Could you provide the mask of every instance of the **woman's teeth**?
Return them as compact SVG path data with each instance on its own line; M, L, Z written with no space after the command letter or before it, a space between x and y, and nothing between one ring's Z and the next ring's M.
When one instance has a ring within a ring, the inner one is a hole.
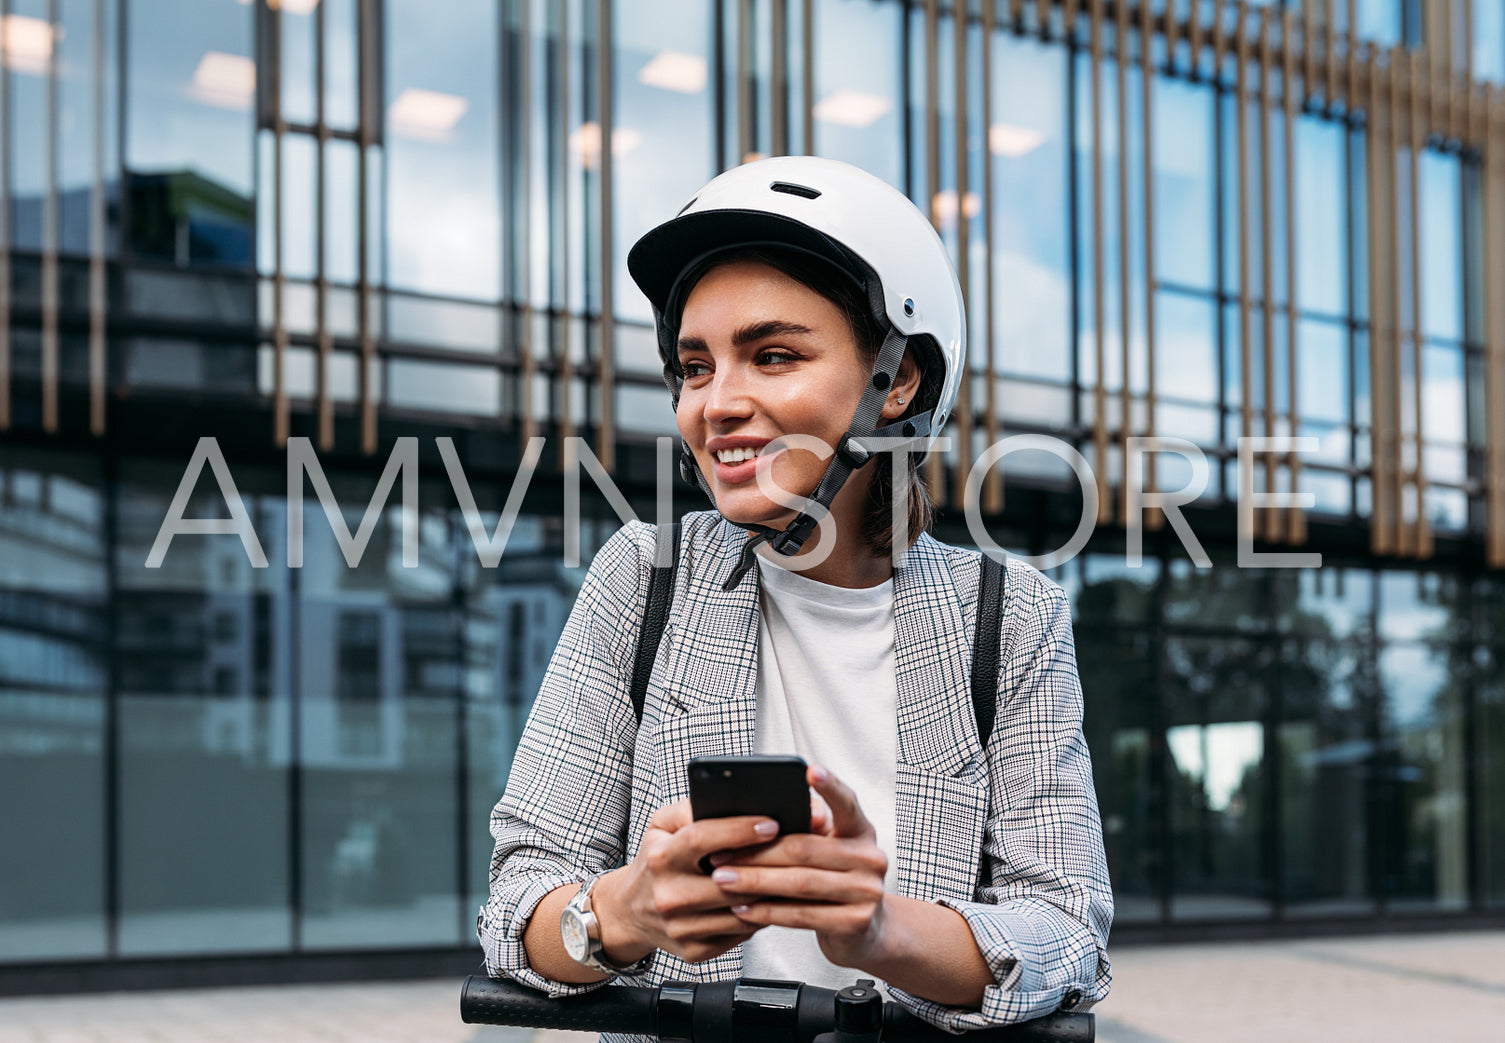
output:
M733 464L750 460L759 455L759 450L749 447L718 451L715 455L718 461L724 464Z

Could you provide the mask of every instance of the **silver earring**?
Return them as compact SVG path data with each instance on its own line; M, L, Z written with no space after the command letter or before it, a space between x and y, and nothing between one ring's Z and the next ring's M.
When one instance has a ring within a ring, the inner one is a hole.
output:
M897 396L897 403L901 405L905 404L905 398L902 396Z

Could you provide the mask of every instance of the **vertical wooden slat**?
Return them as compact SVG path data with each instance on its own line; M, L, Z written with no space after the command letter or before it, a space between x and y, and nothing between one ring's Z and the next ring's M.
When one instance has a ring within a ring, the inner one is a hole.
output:
M981 121L983 138L981 195L984 244L984 329L986 369L984 428L987 444L995 444L999 438L997 391L997 370L995 352L994 211L994 186L993 155L989 140L992 123L992 53L995 31L995 10L992 0L983 0L982 26L983 42L981 53ZM990 468L983 484L982 496L984 512L993 514L1003 510L1002 480L997 468Z
M1487 561L1492 568L1505 568L1505 299L1498 293L1485 293L1483 302L1486 310L1487 410ZM1479 106L1478 143L1482 151L1482 190L1484 214L1484 286L1498 286L1505 277L1505 136L1500 125L1501 93L1497 90L1484 92Z
M1424 60L1429 70L1433 63L1422 54L1413 52L1409 65L1409 76L1411 112L1410 169L1411 190L1409 199L1411 250L1412 344L1414 434L1414 483L1416 503L1416 516L1413 549L1420 558L1430 557L1432 552L1432 536L1425 506L1426 481L1423 397L1424 370L1423 363L1424 331L1420 267L1422 262L1420 210L1422 206L1420 154L1425 145L1427 130L1423 107L1423 91L1435 86L1434 79L1419 74L1418 67Z
M559 126L565 130L559 136L561 183L557 190L561 193L560 213L561 231L559 242L562 276L557 312L561 326L556 370L557 390L555 415L553 420L560 437L558 456L561 468L569 464L567 445L575 433L572 405L574 377L573 341L574 323L571 295L571 223L569 182L571 177L568 132L575 120L569 101L570 72L574 67L570 44L568 2L559 6L559 59L556 64ZM602 140L597 147L605 149L606 143Z
M1142 161L1144 224L1144 297L1146 344L1146 395L1144 432L1147 437L1155 437L1156 385L1156 335L1155 316L1156 272L1154 242L1155 237L1153 104L1153 33L1152 6L1147 2L1141 6L1140 42L1141 52L1142 101L1141 116L1143 128ZM1167 67L1174 64L1174 10L1168 3L1165 16ZM1147 454L1145 473L1146 490L1156 490L1156 454ZM1143 521L1150 530L1160 529L1165 518L1159 510L1151 510Z
M787 0L768 0L771 4L771 97L770 101L771 133L770 154L775 155L787 155L789 151L788 116L789 103L788 80L788 53Z
M1335 0L1324 0L1324 9L1325 23L1323 29L1323 49L1325 58L1323 76L1323 94L1325 104L1330 108L1335 102L1337 75L1337 54L1335 24Z
M58 190L59 129L58 125L59 93L58 46L59 48L58 0L47 0L45 15L49 31L48 50L45 67L44 182L41 239L41 282L42 328L41 361L42 393L42 424L44 432L53 433L58 430L59 337Z
M316 141L315 189L315 268L317 369L316 376L318 445L321 450L330 450L334 443L334 424L330 374L333 346L327 319L329 287L326 259L327 149L330 138L325 109L324 71L326 30L326 5L320 4L314 9L315 119Z
M520 445L527 446L537 434L538 428L534 397L537 366L534 342L533 271L531 262L533 177L532 165L533 117L532 99L533 73L532 0L519 0L521 45L518 61L519 90L518 94L519 156L518 192L521 203L517 208L517 239L521 245L522 261L518 286L521 297L521 316L518 346L520 366Z
M1393 258L1390 268L1392 279L1390 290L1395 311L1389 344L1392 387L1391 409L1395 418L1394 462L1391 493L1395 500L1396 520L1396 552L1403 556L1411 555L1413 529L1409 521L1406 499L1407 471L1404 454L1406 431L1402 398L1404 386L1404 325L1401 307L1403 287L1401 280L1400 234L1404 198L1400 190L1398 166L1401 148L1405 146L1411 120L1401 83L1404 49L1396 48L1391 51L1387 80L1389 108L1392 114L1392 133L1387 154L1393 191L1387 202L1387 218L1392 228L1391 247Z
M1336 29L1336 17L1335 0L1324 0L1323 51L1324 60L1322 64L1323 92L1324 102L1329 109L1336 104L1339 95L1338 78L1338 35Z
M1346 46L1347 86L1345 97L1345 108L1350 111L1360 106L1359 69L1359 55L1360 42L1357 30L1357 0L1347 0L1347 42Z
M1386 267L1393 257L1386 241L1387 174L1394 171L1385 135L1389 117L1385 104L1384 79L1376 51L1371 57L1367 114L1367 209L1369 277L1369 331L1371 390L1371 550L1376 554L1389 554L1393 549L1394 505L1392 501L1390 474L1394 433L1390 411L1387 315L1393 304Z
M257 71L268 92L273 137L271 183L274 196L272 221L273 237L273 406L274 440L277 448L285 448L290 434L290 407L286 383L286 360L289 344L285 313L284 220L285 205L283 148L287 127L283 112L281 90L281 11L269 9L265 24L270 38L267 52L270 68Z
M1284 136L1285 234L1286 280L1287 375L1290 434L1299 435L1297 282L1298 256L1296 237L1297 183L1295 177L1295 129L1298 111L1293 42L1295 14L1289 9L1282 14L1281 48L1282 96L1284 111ZM1307 534L1306 514L1302 508L1292 506L1287 516L1287 539L1297 545L1305 543ZM1294 450L1285 458L1290 489L1293 494L1300 490L1301 459ZM1346 100L1351 106L1352 94Z
M1190 78L1194 81L1198 78L1203 40L1203 35L1200 10L1201 4L1200 0L1191 0L1188 11L1188 36L1190 56L1189 71Z
M1316 0L1302 3L1303 27L1302 40L1303 62L1303 81L1308 100L1314 100L1317 80L1316 71Z
M1095 458L1094 462L1099 500L1098 522L1103 524L1111 520L1113 508L1108 485L1108 439L1106 421L1107 402L1106 385L1106 337L1103 244L1102 123L1101 86L1103 0L1090 0L1090 40L1092 107L1092 147L1091 151L1093 215L1093 280L1096 376L1094 395L1095 412L1093 433Z
M382 118L382 103L378 96L379 26L380 8L376 0L360 0L358 11L358 78L359 86L357 179L357 330L360 351L358 400L361 452L368 456L376 453L378 428L374 387L376 368L375 339L371 328L372 290L370 232L371 228L370 155L374 146L376 121Z
M1118 515L1121 522L1127 522L1127 440L1133 430L1131 360L1132 310L1131 305L1129 191L1128 151L1129 147L1128 102L1129 25L1127 3L1115 2L1114 15L1117 145L1117 161L1115 165L1117 184L1121 383L1120 388L1120 415L1117 435L1123 467L1119 484Z
M600 214L599 247L600 310L597 367L598 417L596 455L607 471L615 469L614 393L615 389L614 340L614 197L613 193L614 161L612 145L614 128L613 103L613 6L611 0L597 0L597 75L599 120L601 135L599 170Z
M1237 151L1239 322L1239 338L1241 397L1241 436L1251 438L1253 417L1251 293L1249 284L1251 276L1249 194L1248 117L1247 69L1248 63L1248 38L1244 30L1246 7L1241 0L1236 7L1239 30L1236 34L1236 69L1235 92ZM1252 536L1257 539L1263 536L1263 521L1267 512L1254 512L1252 524Z
M1215 82L1221 82L1222 68L1226 53L1226 38L1224 25L1226 13L1225 0L1214 0L1212 19L1212 43L1214 59L1212 77ZM1240 29L1237 35L1239 40L1243 40L1242 23L1242 6L1236 8Z
M106 86L105 81L105 0L94 0L91 51L92 112L91 119L92 156L89 207L89 344L88 355L91 435L104 436L106 421L106 310L105 225L107 219L104 176Z
M926 176L927 210L938 233L942 232L936 198L940 190L939 54L939 0L925 0L924 16L926 84ZM939 502L943 499L944 485L943 461L940 453L931 453L926 461L926 479L932 499ZM970 447L963 447L961 455L965 459Z
M1063 39L1069 44L1075 41L1078 18L1081 0L1064 0L1063 29Z
M756 133L753 118L753 85L752 80L753 50L753 20L750 0L737 0L737 30L736 88L738 132L738 151L735 163L739 164L747 161L755 147Z
M12 145L10 129L10 71L7 63L0 61L0 431L8 430L11 423L11 344L10 323L12 307L11 241L11 181L10 172ZM0 0L0 56L9 52L10 0Z
M957 272L963 295L963 314L969 318L972 299L970 253L970 220L966 205L969 183L968 58L969 23L968 0L953 0L953 47L955 99L954 151L957 241ZM974 455L972 436L974 416L970 349L962 359L962 378L955 411L959 447L951 488L962 490Z
M1275 345L1274 341L1275 323L1273 252L1274 239L1271 146L1271 100L1270 81L1272 69L1269 44L1269 8L1262 7L1258 10L1259 72L1258 115L1260 140L1261 246L1261 296L1263 377L1264 434L1269 437L1276 435ZM1266 536L1272 540L1283 540L1285 515L1282 511L1270 510L1266 512ZM1265 453L1265 489L1273 493L1277 489L1278 457L1273 453Z
M814 51L815 45L813 9L816 0L803 0L802 7L802 81L804 154L814 155L814 119L813 115L814 101Z
M1036 0L1036 20L1041 38L1046 40L1049 36L1051 0Z
M1177 0L1165 0L1162 23L1165 53L1165 69L1174 71L1176 59L1176 48L1179 41L1180 21L1177 15ZM1141 5L1141 32L1145 40L1152 39L1154 31L1153 16L1153 5L1147 2Z

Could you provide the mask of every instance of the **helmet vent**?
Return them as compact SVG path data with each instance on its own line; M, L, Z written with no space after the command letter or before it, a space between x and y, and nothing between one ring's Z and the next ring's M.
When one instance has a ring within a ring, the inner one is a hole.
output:
M787 182L777 181L770 185L771 191L794 195L809 199L817 199L822 193L818 190L805 186Z

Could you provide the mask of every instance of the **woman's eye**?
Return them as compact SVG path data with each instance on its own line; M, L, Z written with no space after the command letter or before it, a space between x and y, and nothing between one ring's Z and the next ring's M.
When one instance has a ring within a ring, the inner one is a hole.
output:
M689 378L703 375L709 372L709 368L703 363L695 361L683 362L681 366L685 378Z
M790 352L780 349L770 349L760 353L759 358L760 362L771 364L778 364L795 361L797 357Z

